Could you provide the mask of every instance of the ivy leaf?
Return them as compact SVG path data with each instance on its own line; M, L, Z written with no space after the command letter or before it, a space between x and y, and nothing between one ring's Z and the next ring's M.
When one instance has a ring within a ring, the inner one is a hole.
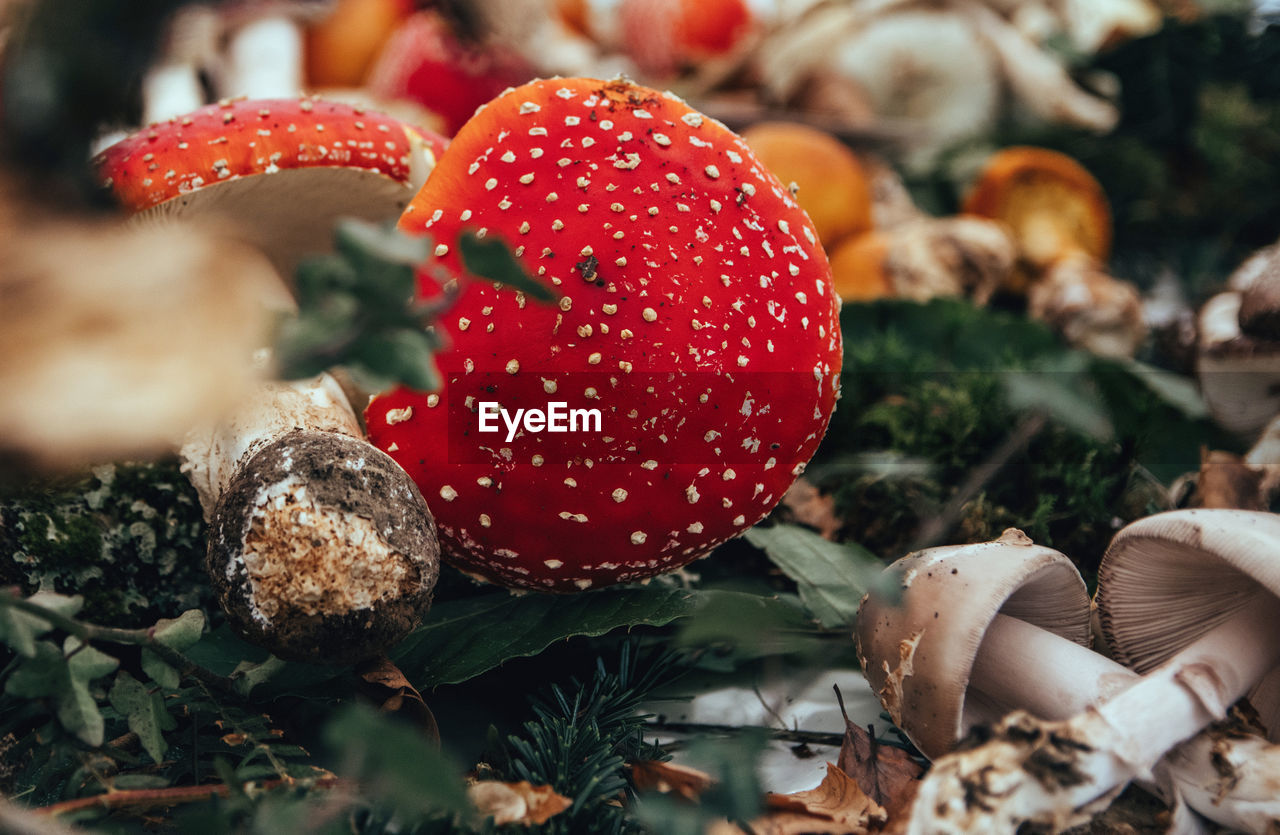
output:
M115 670L118 665L117 660L89 646L84 645L76 638L68 636L61 651L52 642L42 641L35 645L35 654L13 671L5 687L5 693L27 699L48 698L54 702L56 715L61 725L88 745L98 748L104 741L104 719L89 688L90 682Z
M231 674L238 692L246 696L256 687L271 679L290 666L287 662L273 655L269 655L263 661L257 662L246 660L237 665Z
M160 763L168 747L162 732L175 729L177 724L165 707L163 696L158 690L152 691L123 670L116 677L115 682L108 695L108 700L117 711L126 717L130 730L137 734L143 747L156 763Z
M44 619L9 606L0 605L0 642L5 643L19 655L28 658L34 657L36 653L35 640L53 627ZM68 617L74 616L83 606L83 598L79 596L70 597L48 592L40 592L27 598L28 602L38 605Z
M339 712L324 730L325 742L340 752L344 775L359 778L366 794L388 802L407 817L443 812L464 813L470 809L460 775L462 770L422 735L405 732L405 726L364 706L353 706Z
M205 616L201 610L194 609L183 612L177 619L163 619L157 622L153 636L157 642L177 652L182 652L199 642L205 623ZM143 648L141 655L141 667L148 676L162 687L172 689L180 686L181 677L177 670L160 659L153 651Z
M298 303L297 315L283 319L276 338L276 354L281 376L289 380L312 376L333 366L345 365L362 381L382 390L401 383L423 391L438 387L432 354L437 344L428 329L441 307L416 304L417 268L429 258L428 241L405 236L393 227L349 219L339 222L335 232L335 254L310 258L301 264L295 274Z
M548 288L535 280L527 274L504 241L493 239L482 239L470 232L465 232L459 239L459 251L466 270L471 273L516 289L541 302L554 302L557 296Z
M796 583L801 600L824 628L837 628L851 623L857 612L862 595L880 573L882 565L874 555L859 545L831 542L804 528L794 525L779 524L771 527L754 527L744 535L748 542L764 551L771 561Z
M411 328L400 328L362 337L353 344L349 352L349 364L353 373L363 385L375 391L386 390L399 383L418 391L433 391L439 389L441 385L434 358L435 342L429 334L415 326Z
M642 625L661 626L694 612L698 595L692 591L657 587L623 587L567 596L536 595L514 596L505 592L443 603L432 608L426 622L390 653L393 661L403 669L419 670L416 684L420 688L461 682L494 668L509 659L535 655L552 644L573 636L600 636L616 628Z

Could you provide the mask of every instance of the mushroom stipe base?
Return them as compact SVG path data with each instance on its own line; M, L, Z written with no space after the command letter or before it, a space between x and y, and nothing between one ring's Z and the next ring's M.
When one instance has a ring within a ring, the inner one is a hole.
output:
M438 573L439 555L434 523L416 487L390 458L361 441L337 434L297 430L282 436L257 452L231 481L214 511L207 564L218 597L233 626L247 639L286 659L334 663L354 663L388 647L412 630L428 607Z

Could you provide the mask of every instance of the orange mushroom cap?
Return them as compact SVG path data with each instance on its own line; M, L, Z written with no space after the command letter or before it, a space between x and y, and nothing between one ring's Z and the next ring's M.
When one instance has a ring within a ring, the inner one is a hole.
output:
M836 293L846 302L860 302L892 297L894 293L892 282L887 272L886 260L889 254L889 239L883 232L872 230L845 240L831 253L830 260Z
M872 228L872 192L867 176L857 157L846 145L826 132L805 125L785 122L760 122L744 130L742 136L762 163L785 184L794 183L798 186L797 200L809 215L824 246L830 249L843 239Z
M1024 259L1037 268L1043 268L1067 254L1082 252L1104 263L1110 255L1112 232L1111 212L1104 191L1096 179L1074 159L1062 153L1038 147L1016 146L1003 149L990 158L962 203L963 212L1003 221L1011 227Z

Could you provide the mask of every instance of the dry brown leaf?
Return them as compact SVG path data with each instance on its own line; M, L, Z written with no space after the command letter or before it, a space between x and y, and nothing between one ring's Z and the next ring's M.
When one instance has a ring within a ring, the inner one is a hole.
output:
M414 722L430 739L438 744L440 739L438 727L434 716L419 692L411 684L395 664L384 656L365 661L356 669L359 692L383 712L397 714Z
M845 718L846 730L837 762L838 767L864 789L873 800L884 808L891 819L896 819L900 813L905 814L911 806L924 768L902 749L878 744L869 731L849 720L841 697L837 689L837 698Z
M751 830L758 835L800 835L804 833L822 833L826 835L861 835L881 826L888 819L885 810L865 793L856 782L834 764L828 762L826 775L817 788L785 795L771 794L766 796L766 807L771 811L751 822Z
M1267 505L1263 487L1264 472L1251 468L1240 456L1224 451L1213 451L1201 448L1201 465L1194 494L1189 505L1193 507L1216 508L1231 508L1249 510L1265 510Z
M782 502L791 512L796 522L814 528L825 539L833 541L841 523L834 511L834 497L822 494L817 487L801 476L784 495Z
M527 826L540 825L571 806L572 800L556 793L549 785L535 786L527 781L508 783L497 781L482 781L471 784L467 790L468 797L479 812L482 818L493 817L495 825L518 824Z
M653 761L642 761L632 764L632 778L637 792L654 791L666 794L675 794L690 801L695 801L716 781L708 774L696 769L667 762Z

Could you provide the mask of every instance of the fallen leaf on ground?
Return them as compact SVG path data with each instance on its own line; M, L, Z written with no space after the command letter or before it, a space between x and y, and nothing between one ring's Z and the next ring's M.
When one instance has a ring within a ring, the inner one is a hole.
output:
M383 712L397 714L414 722L434 742L439 743L440 739L438 727L434 716L417 689L413 687L398 667L385 656L364 661L356 670L359 691Z
M833 541L841 523L835 513L834 496L824 494L812 483L801 476L783 496L782 504L790 510L795 521L814 529L824 538Z
M1193 507L1242 509L1247 510L1266 510L1267 501L1263 488L1264 472L1251 468L1240 456L1224 451L1211 451L1201 448L1201 465L1194 494L1189 505Z
M909 812L924 768L903 749L879 744L868 730L850 721L845 710L842 698L837 688L837 697L845 721L846 729L836 765L857 783L874 801L885 809L891 820Z
M769 793L765 799L767 813L750 822L750 831L756 835L860 835L879 830L887 819L886 811L862 791L856 782L832 763L828 763L826 776L817 788L785 795ZM738 828L721 827L718 832L743 832Z
M696 769L667 762L655 761L642 761L632 764L632 780L638 792L653 791L666 794L675 794L690 801L695 801L716 781L708 774Z
M517 824L524 825L541 825L552 817L569 808L573 804L570 799L558 794L549 786L535 786L527 781L508 783L497 781L482 781L471 784L467 790L468 797L479 812L482 818L493 817L495 825Z

